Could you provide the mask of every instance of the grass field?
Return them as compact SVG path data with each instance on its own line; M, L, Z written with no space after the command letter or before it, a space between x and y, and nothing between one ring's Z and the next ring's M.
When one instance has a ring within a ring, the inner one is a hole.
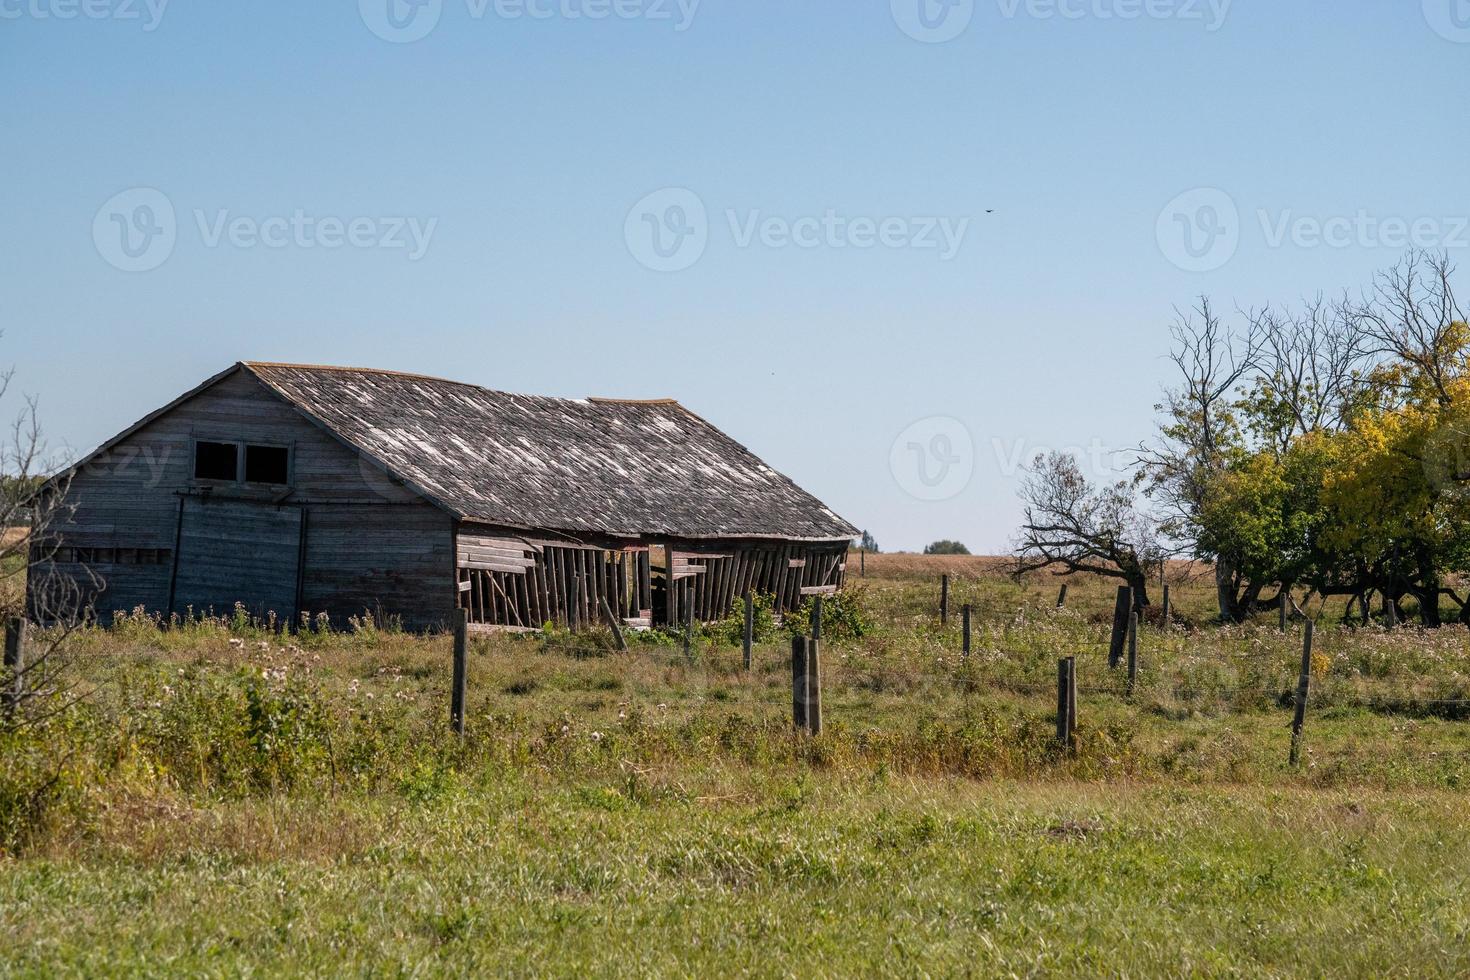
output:
M1319 624L1303 766L1286 765L1301 627L1280 634L1273 623L1142 630L1140 683L1131 695L1105 664L1111 582L1074 580L1066 610L1055 610L1056 579L1012 583L985 560L874 556L846 599L829 605L824 652L826 731L817 739L792 735L786 636L768 622L747 675L731 623L708 628L686 658L674 637L642 636L622 655L604 634L499 637L474 644L467 739L447 734L448 641L373 627L277 637L245 623L214 622L162 631L144 620L75 636L76 674L89 696L50 726L0 735L0 973L638 974L1455 975L1470 973L1470 857L1462 844L1470 759L1470 642L1466 630L1354 630ZM1069 756L1052 744L1056 657L1079 657L1079 751ZM937 575L953 575L953 604L975 607L974 653L962 659L956 623L937 623ZM1172 592L1186 625L1208 620L1210 589L1179 571Z

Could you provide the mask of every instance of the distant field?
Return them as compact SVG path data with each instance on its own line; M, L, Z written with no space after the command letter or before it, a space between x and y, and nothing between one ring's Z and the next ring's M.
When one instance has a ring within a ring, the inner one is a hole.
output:
M791 734L788 639L767 624L751 673L743 671L734 623L708 628L686 659L677 638L648 633L619 655L606 634L499 637L477 642L471 655L469 733L463 744L446 732L449 642L358 625L353 632L284 637L222 622L164 631L142 621L77 637L78 675L91 696L43 733L0 735L0 973L371 973L654 974L1462 975L1470 971L1470 854L1461 845L1470 756L1470 634L1320 628L1303 766L1285 764L1300 637L1264 621L1225 629L1209 626L1210 583L1170 578L1185 625L1142 630L1140 682L1132 694L1104 659L1111 581L1072 579L1067 608L1055 610L1056 579L1036 575L1019 584L995 573L994 559L877 555L829 613L824 654L826 731L817 739ZM1079 751L1071 757L1052 744L1056 657L1079 657ZM937 576L952 574L952 603L974 608L973 654L961 658L957 620L937 622Z

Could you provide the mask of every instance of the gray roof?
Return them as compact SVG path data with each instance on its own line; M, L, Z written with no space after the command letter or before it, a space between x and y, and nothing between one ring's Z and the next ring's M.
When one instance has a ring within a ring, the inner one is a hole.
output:
M425 496L464 519L518 528L598 533L615 536L746 537L828 540L852 537L857 529L738 443L673 400L566 399L499 392L464 383L383 370L243 362L241 366L325 428Z

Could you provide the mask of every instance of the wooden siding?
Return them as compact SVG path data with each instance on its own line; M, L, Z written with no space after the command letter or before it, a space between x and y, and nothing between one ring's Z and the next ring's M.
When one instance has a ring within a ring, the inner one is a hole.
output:
M295 618L303 509L277 506L265 502L185 497L180 528L172 609L227 616L238 601L258 619L270 616L289 621Z
M216 439L291 446L293 483L290 489L215 486L206 492L213 498L249 498L261 511L294 510L305 531L305 560L301 583L302 612L328 614L337 625L365 611L398 616L412 629L447 625L454 611L453 523L447 514L397 485L246 372L240 370L155 419L74 473L67 496L76 509L69 522L57 528L59 546L113 549L164 549L180 561L201 553L187 539L180 555L173 553L204 488L192 479L192 441ZM139 608L165 615L181 607L168 608L171 566L112 562L89 562L87 566L103 583L93 597L97 616L107 622L115 611ZM282 603L278 582L268 594L253 594L255 586L242 581L237 599L250 606ZM57 564L56 571L83 580L81 564ZM212 598L226 600L230 590L227 582L211 582ZM262 525L263 539L275 550L283 535ZM179 581L188 588L192 571L181 565ZM292 603L276 612L284 618L294 612ZM180 527L180 498L185 499L185 523Z

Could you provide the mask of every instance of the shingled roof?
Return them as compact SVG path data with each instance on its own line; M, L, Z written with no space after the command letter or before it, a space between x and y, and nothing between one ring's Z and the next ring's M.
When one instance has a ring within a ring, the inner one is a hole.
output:
M737 442L672 400L567 399L507 393L435 378L380 370L250 362L239 364L305 414L424 495L464 519L517 528L599 533L614 536L668 536L684 538L757 537L828 540L852 537L858 530Z

